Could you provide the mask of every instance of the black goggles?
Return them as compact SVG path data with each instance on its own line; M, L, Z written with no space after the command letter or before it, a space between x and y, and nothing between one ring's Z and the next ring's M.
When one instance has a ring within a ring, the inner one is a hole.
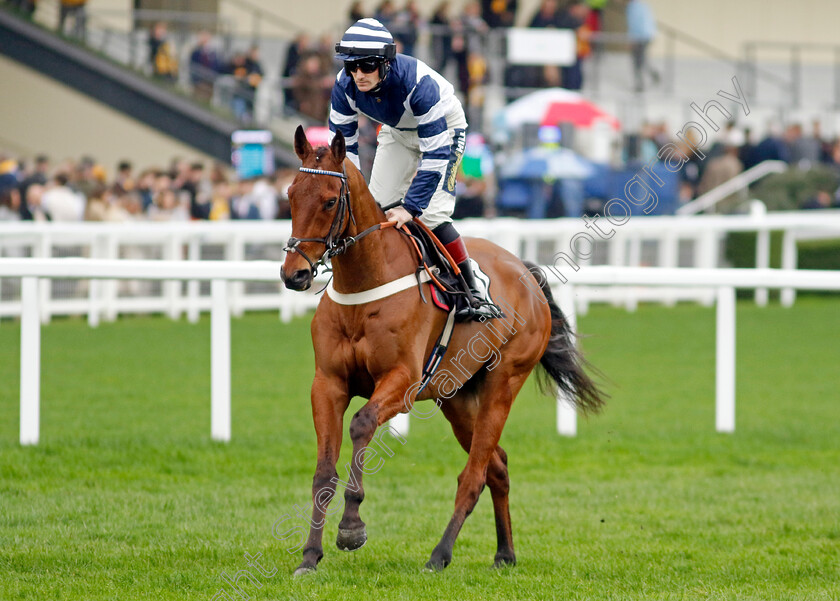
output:
M382 60L378 58L367 58L355 60L345 61L344 65L346 73L351 76L358 68L364 74L370 74L378 70L382 62Z

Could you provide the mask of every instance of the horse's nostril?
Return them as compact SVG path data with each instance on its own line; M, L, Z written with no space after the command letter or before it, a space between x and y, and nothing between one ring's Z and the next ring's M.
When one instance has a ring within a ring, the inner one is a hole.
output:
M307 288L311 282L311 274L309 270L305 269L301 269L295 271L292 275L284 278L284 283L287 288L295 290L303 290Z

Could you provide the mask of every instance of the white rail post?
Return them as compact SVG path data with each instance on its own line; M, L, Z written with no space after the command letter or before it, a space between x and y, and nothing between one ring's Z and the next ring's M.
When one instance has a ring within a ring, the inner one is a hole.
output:
M211 313L211 436L212 440L227 442L231 440L231 363L230 310L228 295L228 284L226 280L214 279L211 283L212 306Z
M659 240L660 266L670 268L677 267L678 263L679 247L679 240L674 231L666 231L663 238ZM676 305L676 296L674 288L664 288L663 295L664 305L668 307L672 307Z
M556 402L557 410L557 421L556 425L558 433L563 436L574 437L577 432L577 415L572 400L565 397L559 390ZM574 292L574 288L572 284L568 282L559 286L558 301L560 308L564 315L570 330L575 333L577 329Z
M731 287L719 287L718 292L716 315L716 431L730 433L735 431L735 346L736 342L735 319L735 289Z
M797 253L796 238L794 231L788 230L784 233L782 245L782 269L796 269L798 261ZM782 288L780 298L782 306L786 307L790 307L795 303L796 291L794 288Z
M116 321L118 314L118 281L113 279L108 280L104 280L102 284L103 288L103 302L104 308L103 312L105 320L111 322ZM114 233L106 235L104 250L106 259L119 259L119 239Z
M40 409L40 313L39 280L35 277L22 277L21 294L21 348L20 371L20 445L36 445L39 441Z
M757 232L756 247L756 268L761 269L769 268L770 242L770 232L766 229L762 229ZM763 307L768 304L768 289L764 287L755 289L755 301L757 305Z
M187 284L187 318L190 323L197 323L200 317L199 302L200 284L198 280L189 280ZM198 236L192 236L189 241L188 256L188 261L200 261L200 241Z
M98 327L100 322L102 285L103 284L101 280L95 278L90 280L89 285L88 325L93 328ZM103 255L102 247L105 245L101 236L94 236L91 242L91 256L95 259L101 259Z
M39 298L40 318L42 324L48 324L51 319L51 304L53 283L53 278L46 278L38 284L39 292ZM40 238L39 242L33 250L35 252L34 256L42 258L52 258L52 236L48 233L43 233Z
M756 233L756 268L761 269L769 268L770 231L766 228L759 228ZM750 204L750 215L756 219L761 219L767 216L767 211L766 206L762 201L753 199ZM757 305L762 307L767 305L768 301L768 288L756 288L754 297Z
M173 320L177 320L180 316L180 309L179 305L182 283L180 280L168 280L163 283L163 294L166 299L167 313L168 317ZM163 256L165 260L173 261L182 260L181 240L179 236L172 234L166 241L163 248Z

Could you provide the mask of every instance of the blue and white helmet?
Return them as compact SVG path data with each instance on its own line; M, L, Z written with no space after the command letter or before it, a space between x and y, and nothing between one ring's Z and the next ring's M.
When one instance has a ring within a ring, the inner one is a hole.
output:
M372 18L364 18L355 22L344 34L340 42L336 43L335 50L337 59L344 61L350 61L373 57L391 61L396 55L396 46L392 35L382 23Z

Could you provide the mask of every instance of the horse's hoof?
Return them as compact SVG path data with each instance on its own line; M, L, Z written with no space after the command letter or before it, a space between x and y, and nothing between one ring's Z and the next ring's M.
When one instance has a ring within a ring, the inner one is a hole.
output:
M447 557L433 553L429 561L426 563L425 568L428 571L438 572L441 571L448 566L451 561L451 555Z
M516 566L516 561L515 556L496 556L493 567L496 568L501 568L509 566Z
M367 540L367 536L365 527L364 525L359 528L353 529L338 529L336 544L339 549L346 551L354 551L364 546Z
M293 577L297 578L308 574L316 572L316 567L304 566L300 566L293 572Z

